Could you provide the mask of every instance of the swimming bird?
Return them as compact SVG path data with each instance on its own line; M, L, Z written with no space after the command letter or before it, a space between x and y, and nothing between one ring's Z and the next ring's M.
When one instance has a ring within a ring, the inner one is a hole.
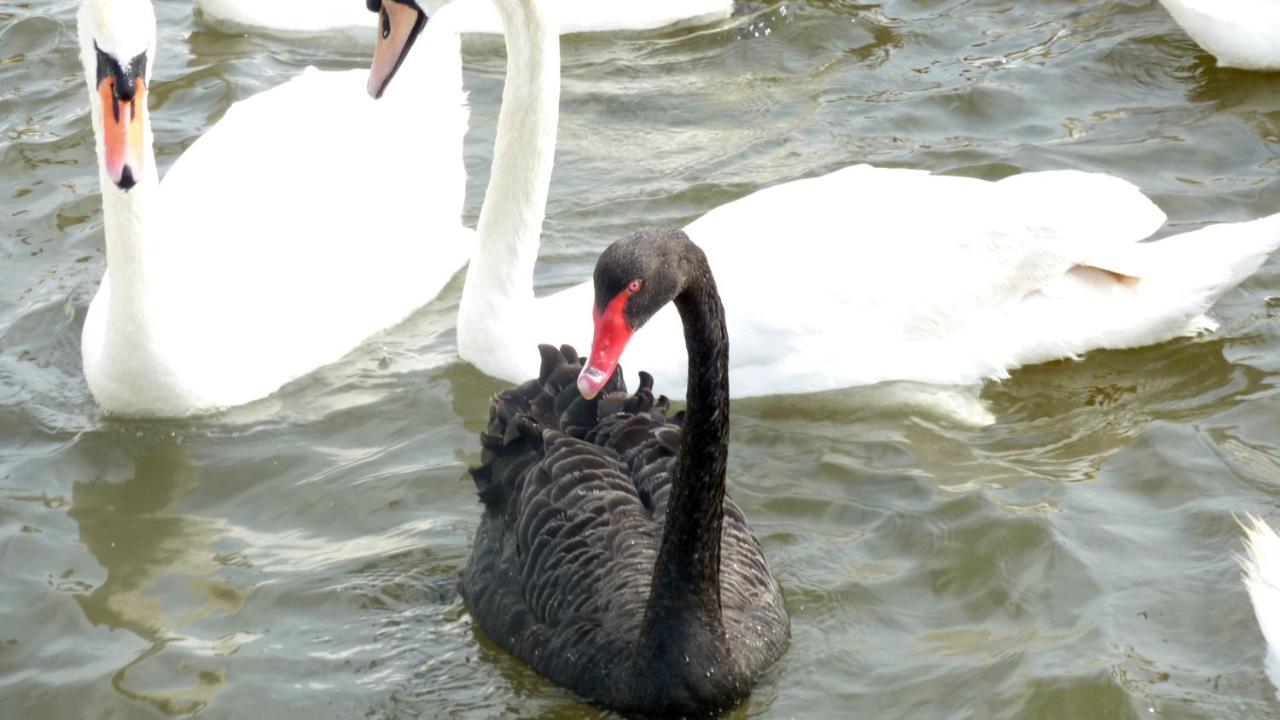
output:
M612 364L583 364L573 348L542 346L539 379L499 394L491 404L489 425L482 435L482 465L472 473L485 509L462 581L462 593L476 623L487 636L548 678L614 710L647 715L703 715L735 705L786 649L790 619L761 547L742 512L726 494L729 413L727 332L714 278L701 250L679 232L639 232L613 244L596 266L594 314L598 317L592 355L606 348ZM654 400L652 378L642 373L638 392L628 396L615 366L629 338L660 308L673 302L686 331L690 378L686 412L672 419L665 396Z
M1206 51L1215 56L1220 66L1250 70L1280 70L1280 5L1269 0L1159 0L1170 14L1192 39Z
M1280 243L1280 215L1245 223L1216 225L1151 242L1141 242L1163 225L1166 216L1132 184L1107 175L1073 171L1025 172L996 182L862 165L769 187L712 210L685 229L716 269L737 351L731 361L734 397L811 392L896 380L963 386L1005 376L1016 367L1076 356L1097 348L1130 348L1198 333L1216 327L1206 313L1219 297L1257 269ZM457 332L459 356L491 376L518 383L538 371L525 349L546 338L564 338L581 346L587 329L579 310L592 297L590 282L535 299L533 279L554 157L559 97L559 46L553 23L533 0L496 0L507 26L508 66L492 166L460 305ZM685 391L685 362L680 324L673 309L661 312L630 352L633 359L674 395Z
M156 50L154 11L150 0L83 0L78 15L80 51L89 91L102 197L107 268L82 330L82 354L86 379L96 401L107 413L140 416L186 416L250 402L323 365L337 360L375 332L398 323L437 294L468 258L474 234L460 223L466 183L462 147L468 113L462 82L458 35L420 27L419 57L408 58L398 68L404 82L378 103L366 96L367 73L310 70L278 87L237 103L178 158L160 182L148 109ZM415 130L404 134L375 131L411 121Z
M1270 526L1259 518L1248 516L1242 526L1245 533L1246 556L1241 560L1245 581L1258 622L1267 645L1266 670L1280 698L1280 538Z
M357 0L197 0L197 5L205 15L216 22L242 29L284 36L358 32L375 28L376 19L367 13ZM547 0L555 5L558 13L563 19L559 29L562 33L649 30L679 23L715 21L729 16L734 10L734 0ZM458 24L465 32L502 33L501 21L488 0L386 0L422 10L432 16L445 4L469 5L458 12L467 16ZM369 4L375 11L380 0L372 0Z

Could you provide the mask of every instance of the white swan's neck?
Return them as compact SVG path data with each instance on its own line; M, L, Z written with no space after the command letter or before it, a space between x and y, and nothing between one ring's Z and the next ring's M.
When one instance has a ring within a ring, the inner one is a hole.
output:
M106 272L111 288L107 316L107 340L127 342L131 350L150 347L146 341L154 332L153 308L163 305L163 299L157 297L161 272L158 268L165 254L163 231L158 228L155 202L160 190L149 113L143 115L144 148L143 168L136 185L126 192L115 186L100 161L100 184L102 197L107 266ZM95 125L100 146L102 142L100 117Z
M511 339L511 330L533 298L533 276L552 173L558 117L560 57L558 28L544 16L542 7L534 0L494 0L506 31L507 71L497 129L491 175L477 227L478 244L469 266L459 311L458 338L460 355L488 372Z

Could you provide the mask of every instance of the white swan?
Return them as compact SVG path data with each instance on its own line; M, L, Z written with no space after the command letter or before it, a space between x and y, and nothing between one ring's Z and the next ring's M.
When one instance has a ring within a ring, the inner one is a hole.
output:
M735 397L819 391L892 380L965 385L1005 376L1011 368L1082 354L1095 348L1132 348L1214 328L1205 312L1222 293L1256 270L1280 241L1280 215L1246 223L1218 225L1148 243L1139 243L1162 225L1166 216L1131 184L1113 177L1074 171L1026 173L997 182L859 165L826 175L767 188L709 212L685 230L709 257L724 299L731 336L731 388ZM532 0L523 0L507 17L508 66L491 175L461 301L457 330L460 357L492 376L515 383L537 374L537 359L527 349L546 342L584 345L593 329L582 308L594 306L591 281L535 300L533 276L552 169L559 99L559 49L556 33ZM685 393L686 359L678 315L670 308L658 314L628 352L632 368L645 368L672 397ZM608 360L597 346L589 359L608 378ZM622 327L609 353L615 360L630 330Z
M465 185L462 146L467 120L457 33L423 31L418 56L403 65L404 83L378 103L365 94L366 72L307 72L281 86L238 103L182 155L159 183L147 106L156 43L154 11L149 0L83 0L78 17L81 53L90 93L104 214L108 269L88 313L81 340L85 375L96 401L110 414L182 416L239 404L270 394L283 384L340 357L376 331L396 323L437 294L470 255L472 234L460 224ZM378 132L413 120L413 133Z
M1280 539L1272 528L1263 521L1249 515L1241 525L1245 532L1245 545L1247 554L1241 561L1247 588L1261 629L1267 644L1266 669L1274 687L1280 689Z
M288 35L346 32L375 27L375 18L356 0L198 0L197 4L205 15L216 23L258 32ZM654 29L683 22L708 22L728 17L734 10L734 0L548 0L556 5L557 15L563 19L559 29L564 33ZM473 4L472 15L458 26L464 32L502 33L500 18L492 5L486 2ZM450 0L422 0L420 5L413 0L390 0L419 8L432 16Z
M1252 70L1280 70L1280 4L1270 0L1159 0L1169 13L1194 41L1215 57L1221 66Z

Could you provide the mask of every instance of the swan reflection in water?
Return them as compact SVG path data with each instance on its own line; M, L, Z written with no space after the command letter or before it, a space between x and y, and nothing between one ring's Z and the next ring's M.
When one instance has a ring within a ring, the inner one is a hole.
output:
M229 560L215 555L214 543L226 533L222 521L177 513L175 507L198 483L198 471L183 447L170 443L140 451L132 477L122 482L107 477L74 484L69 515L78 524L81 540L107 574L92 592L75 597L89 622L115 630L128 630L150 645L116 672L111 680L114 688L126 697L151 703L166 714L186 714L203 708L225 683L225 657L258 636L241 633L215 640L198 636L191 627L210 616L235 614L246 600L246 593L216 575Z

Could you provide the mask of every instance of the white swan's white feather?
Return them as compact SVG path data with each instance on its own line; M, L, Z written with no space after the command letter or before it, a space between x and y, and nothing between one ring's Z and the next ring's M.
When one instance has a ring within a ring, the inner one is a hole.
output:
M1160 0L1173 18L1198 45L1215 56L1221 66L1255 70L1280 70L1280 4L1269 0Z
M261 32L291 35L372 29L375 25L375 17L360 0L198 0L198 5L207 17L218 23ZM733 0L546 0L556 12L562 33L655 29L682 22L707 22L728 17L733 11ZM447 3L469 7L458 9L458 27L461 32L502 33L501 22L490 0L424 0L420 5L431 16Z
M460 224L465 185L462 144L467 122L457 34L423 34L417 56L404 63L402 81L377 102L365 93L366 71L322 72L310 69L287 83L236 104L177 160L160 184L145 181L126 195L103 178L108 242L108 273L92 303L83 333L84 368L92 393L105 410L119 414L176 416L208 411L257 399L317 367L336 360L373 333L399 322L441 290L471 254L473 233ZM396 132L411 122L413 133Z
M1203 315L1219 296L1254 270L1280 242L1280 215L1251 223L1222 225L1153 242L1140 243L1163 224L1165 215L1132 185L1114 177L1078 172L1027 173L996 182L933 175L920 171L854 166L821 177L773 186L716 209L690 225L686 232L706 251L717 279L729 322L732 395L736 397L807 392L896 380L955 385L1002 377L1015 367L1082 354L1092 349L1133 347L1195 333L1212 325ZM590 343L593 291L588 282L538 301L503 328L516 342L504 367L489 358L465 357L482 368L512 381L531 372L524 349L537 342ZM652 372L664 392L679 397L686 383L683 338L674 308L666 308L635 335L623 360L627 368Z
M375 25L375 17L360 0L197 0L197 5L206 16L215 22L249 30L256 30L293 35L326 33L356 29L372 29Z
M1270 526L1256 517L1247 516L1244 523L1246 556L1241 559L1245 582L1261 630L1267 644L1266 670L1280 698L1280 538Z
M1078 355L1093 349L1132 347L1190 334L1213 326L1204 314L1220 295L1258 267L1280 243L1280 217L1217 227L1142 244L1166 218L1135 186L1117 178L1074 171L1027 173L996 182L860 165L819 177L772 186L711 211L686 229L708 256L725 305L730 339L730 386L733 397L812 392L896 380L965 386L1006 375L1012 367ZM458 313L459 355L491 376L518 383L537 373L538 356L529 350L538 343L591 345L592 281L535 300L532 279L552 169L559 94L559 43L539 4L531 0L495 0L507 24L508 72L499 119L493 167ZM624 357L624 367L652 372L663 393L683 396L687 363L683 335L674 307L667 307L636 333Z

